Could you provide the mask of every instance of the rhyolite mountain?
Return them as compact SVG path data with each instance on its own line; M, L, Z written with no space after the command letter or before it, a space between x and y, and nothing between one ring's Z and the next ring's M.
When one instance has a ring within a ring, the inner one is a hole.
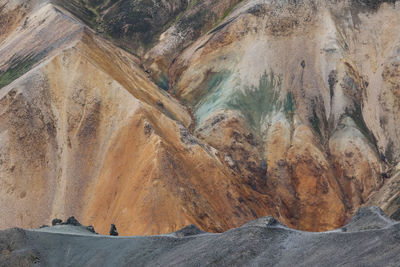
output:
M93 225L98 232L106 234L111 223L115 223L121 235L143 235L173 232L189 224L195 224L204 231L221 232L270 214L289 227L311 231L325 231L343 226L361 206L378 205L393 219L400 219L400 47L400 2L364 0L218 0L72 0L0 0L0 228L18 227L35 228L56 218L77 217L84 225Z

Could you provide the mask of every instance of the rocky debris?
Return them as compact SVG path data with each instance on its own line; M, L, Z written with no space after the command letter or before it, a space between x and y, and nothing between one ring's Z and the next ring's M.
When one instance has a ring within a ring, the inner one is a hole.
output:
M187 130L187 128L182 125L179 125L180 137L181 141L185 144L190 145L195 145L199 144L198 140Z
M175 232L174 233L175 236L180 237L192 236L201 234L205 233L204 231L200 230L197 226L192 224L192 225L187 226Z
M52 220L52 226L61 225L66 225L81 226L81 225L77 219L73 216L69 217L64 223L61 219L56 218Z
M145 135L150 136L153 131L153 129L150 123L149 122L145 122L144 125L144 131Z
M110 230L109 233L111 236L118 236L119 234L117 231L117 229L115 225L116 224L111 224Z
M345 226L342 229L347 232L354 232L367 230L378 229L382 229L391 225L395 222L388 218L384 212L380 208L376 207L365 207L358 210L351 221Z
M265 216L267 217L260 218L258 219L243 225L242 227L250 227L254 226L267 227L278 226L287 227L282 224L275 218L272 216Z
M62 227L67 226L71 226L76 227L78 231L83 231L81 230L88 231L94 234L98 234L95 230L95 228L91 225L87 226L83 226L74 216L70 216L64 223L61 219L53 219L52 224L52 226ZM53 228L47 225L44 225L39 228L39 229L43 229L48 228L48 230L51 230ZM62 228L58 228L56 229L60 229Z
M159 100L156 102L157 106L158 106L163 109L165 108L163 102L160 100Z
M91 232L95 234L98 234L95 230L93 226L89 225L91 226L87 226L86 229Z
M52 220L52 226L59 225L63 224L62 223L62 220L57 218L56 218Z
M40 255L36 249L29 244L27 235L25 231L17 228L5 230L0 232L0 266L9 267L17 267L36 266L41 263L40 259Z
M383 3L391 3L393 4L397 1L395 0L360 0L356 1L353 1L354 5L359 5L367 7L372 9L376 9Z
M100 238L83 233L53 232L43 229L31 231L25 231L21 229L12 229L0 232L0 259L13 266L31 266L34 261L44 266L59 266L67 263L72 266L86 266L90 265L109 266L304 266L397 266L400 259L400 223L385 218L386 225L378 230L367 227L375 221L380 222L384 216L380 209L372 207L360 210L351 223L347 225L348 231L334 231L315 233L297 231L283 226L272 216L261 218L237 228L219 234L205 233L192 224L172 234L152 236L113 238L106 236ZM355 220L359 230L351 226ZM65 227L66 232L72 229Z
M71 217L69 217L65 223L62 224L66 225L81 226L81 225L77 219L73 216Z
M228 153L227 155L225 155L224 159L226 163L227 163L229 167L233 169L236 168L237 168L237 161L236 163Z
M389 217L394 220L400 220L400 194L399 190L400 186L400 174L398 166L392 170L393 174L392 177L387 180L382 188L378 191L371 195L366 205L370 206L373 205L380 206Z

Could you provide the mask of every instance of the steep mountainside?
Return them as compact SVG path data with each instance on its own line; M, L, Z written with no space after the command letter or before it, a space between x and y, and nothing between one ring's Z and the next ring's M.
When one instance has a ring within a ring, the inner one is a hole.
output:
M192 222L205 231L221 232L266 215L273 215L288 226L303 230L324 231L342 226L361 205L379 205L394 219L399 218L399 176L396 167L400 160L400 43L400 3L393 1L304 0L300 1L248 0L99 1L93 0L0 0L0 218L0 227L36 227L56 217L76 216L86 225L92 224L101 233L105 233L111 223L116 223L121 234L157 234L174 231Z
M148 234L172 231L194 221L204 229L221 231L245 222L268 211L267 204L257 205L250 200L255 194L236 177L230 175L227 169L218 159L216 149L200 143L186 130L193 122L185 108L163 91L158 89L138 66L138 59L97 37L94 33L53 5L43 2L33 8L28 19L13 32L3 44L0 55L3 68L8 70L1 77L8 77L6 73L29 71L18 79L1 89L1 184L0 189L1 217L0 226L23 225L27 227L33 227L52 218L75 215L88 224L94 224L100 232L106 232L111 222L116 222L122 234ZM53 32L58 32L61 36L54 37Z
M396 92L400 84L398 63L400 32L393 26L400 23L399 11L394 4L383 4L379 9L356 2L305 1L300 4L286 4L280 1L249 1L243 3L220 25L185 50L171 66L171 91L193 110L196 121L196 133L200 138L224 151L232 159L235 170L243 175L248 182L254 184L257 191L266 191L274 200L282 219L289 218L288 224L305 229L327 229L340 223L341 215L353 211L368 199L369 195L380 188L383 182L382 174L386 173L390 165L399 162L399 137L398 133L399 107ZM266 166L266 184L262 186L262 176L255 177L251 167ZM249 134L259 140L253 146L239 145L249 143ZM237 122L234 131L226 133L227 125ZM254 147L259 153L254 156Z

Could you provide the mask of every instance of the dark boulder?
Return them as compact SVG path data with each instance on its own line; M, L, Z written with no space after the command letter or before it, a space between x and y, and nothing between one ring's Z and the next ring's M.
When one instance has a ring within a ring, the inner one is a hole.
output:
M118 236L119 235L116 228L115 224L111 224L110 233L111 236Z
M57 218L56 218L52 220L52 226L59 225L63 224L62 223L62 220Z
M207 233L201 230L197 227L198 226L192 224L192 225L187 226L181 229L174 233L177 237L180 237L193 236L205 233Z
M77 219L73 216L69 218L68 218L66 222L63 224L67 225L80 226L81 226L81 225Z
M86 227L88 231L93 232L91 233L97 234L97 233L94 228L94 227L90 225L91 226L88 226Z

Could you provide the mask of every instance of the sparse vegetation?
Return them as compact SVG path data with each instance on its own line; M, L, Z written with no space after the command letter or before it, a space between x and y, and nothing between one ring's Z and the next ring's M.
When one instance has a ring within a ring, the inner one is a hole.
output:
M346 111L346 114L353 119L357 127L364 136L368 139L370 143L373 147L375 151L379 154L379 151L377 147L377 143L376 139L374 135L369 129L366 124L364 120L362 112L362 108L360 104L354 101L354 105L355 107L354 111Z
M31 58L27 58L22 60L14 60L10 68L8 68L5 72L1 73L0 74L0 88L1 88L9 84L30 70L37 60L35 58Z
M292 93L290 92L288 92L284 103L284 111L287 118L288 119L291 121L295 110L295 101Z
M313 111L313 115L309 120L309 121L311 124L313 128L320 138L322 138L322 135L320 127L321 125L320 126L320 121L315 109L314 107Z
M243 113L245 117L252 127L259 129L266 115L272 113L272 111L277 110L281 108L282 104L278 101L281 84L281 77L275 75L271 70L270 73L264 72L259 81L259 86L256 88L244 88L244 90L238 90L237 94L234 96L228 104L231 108L239 110Z

